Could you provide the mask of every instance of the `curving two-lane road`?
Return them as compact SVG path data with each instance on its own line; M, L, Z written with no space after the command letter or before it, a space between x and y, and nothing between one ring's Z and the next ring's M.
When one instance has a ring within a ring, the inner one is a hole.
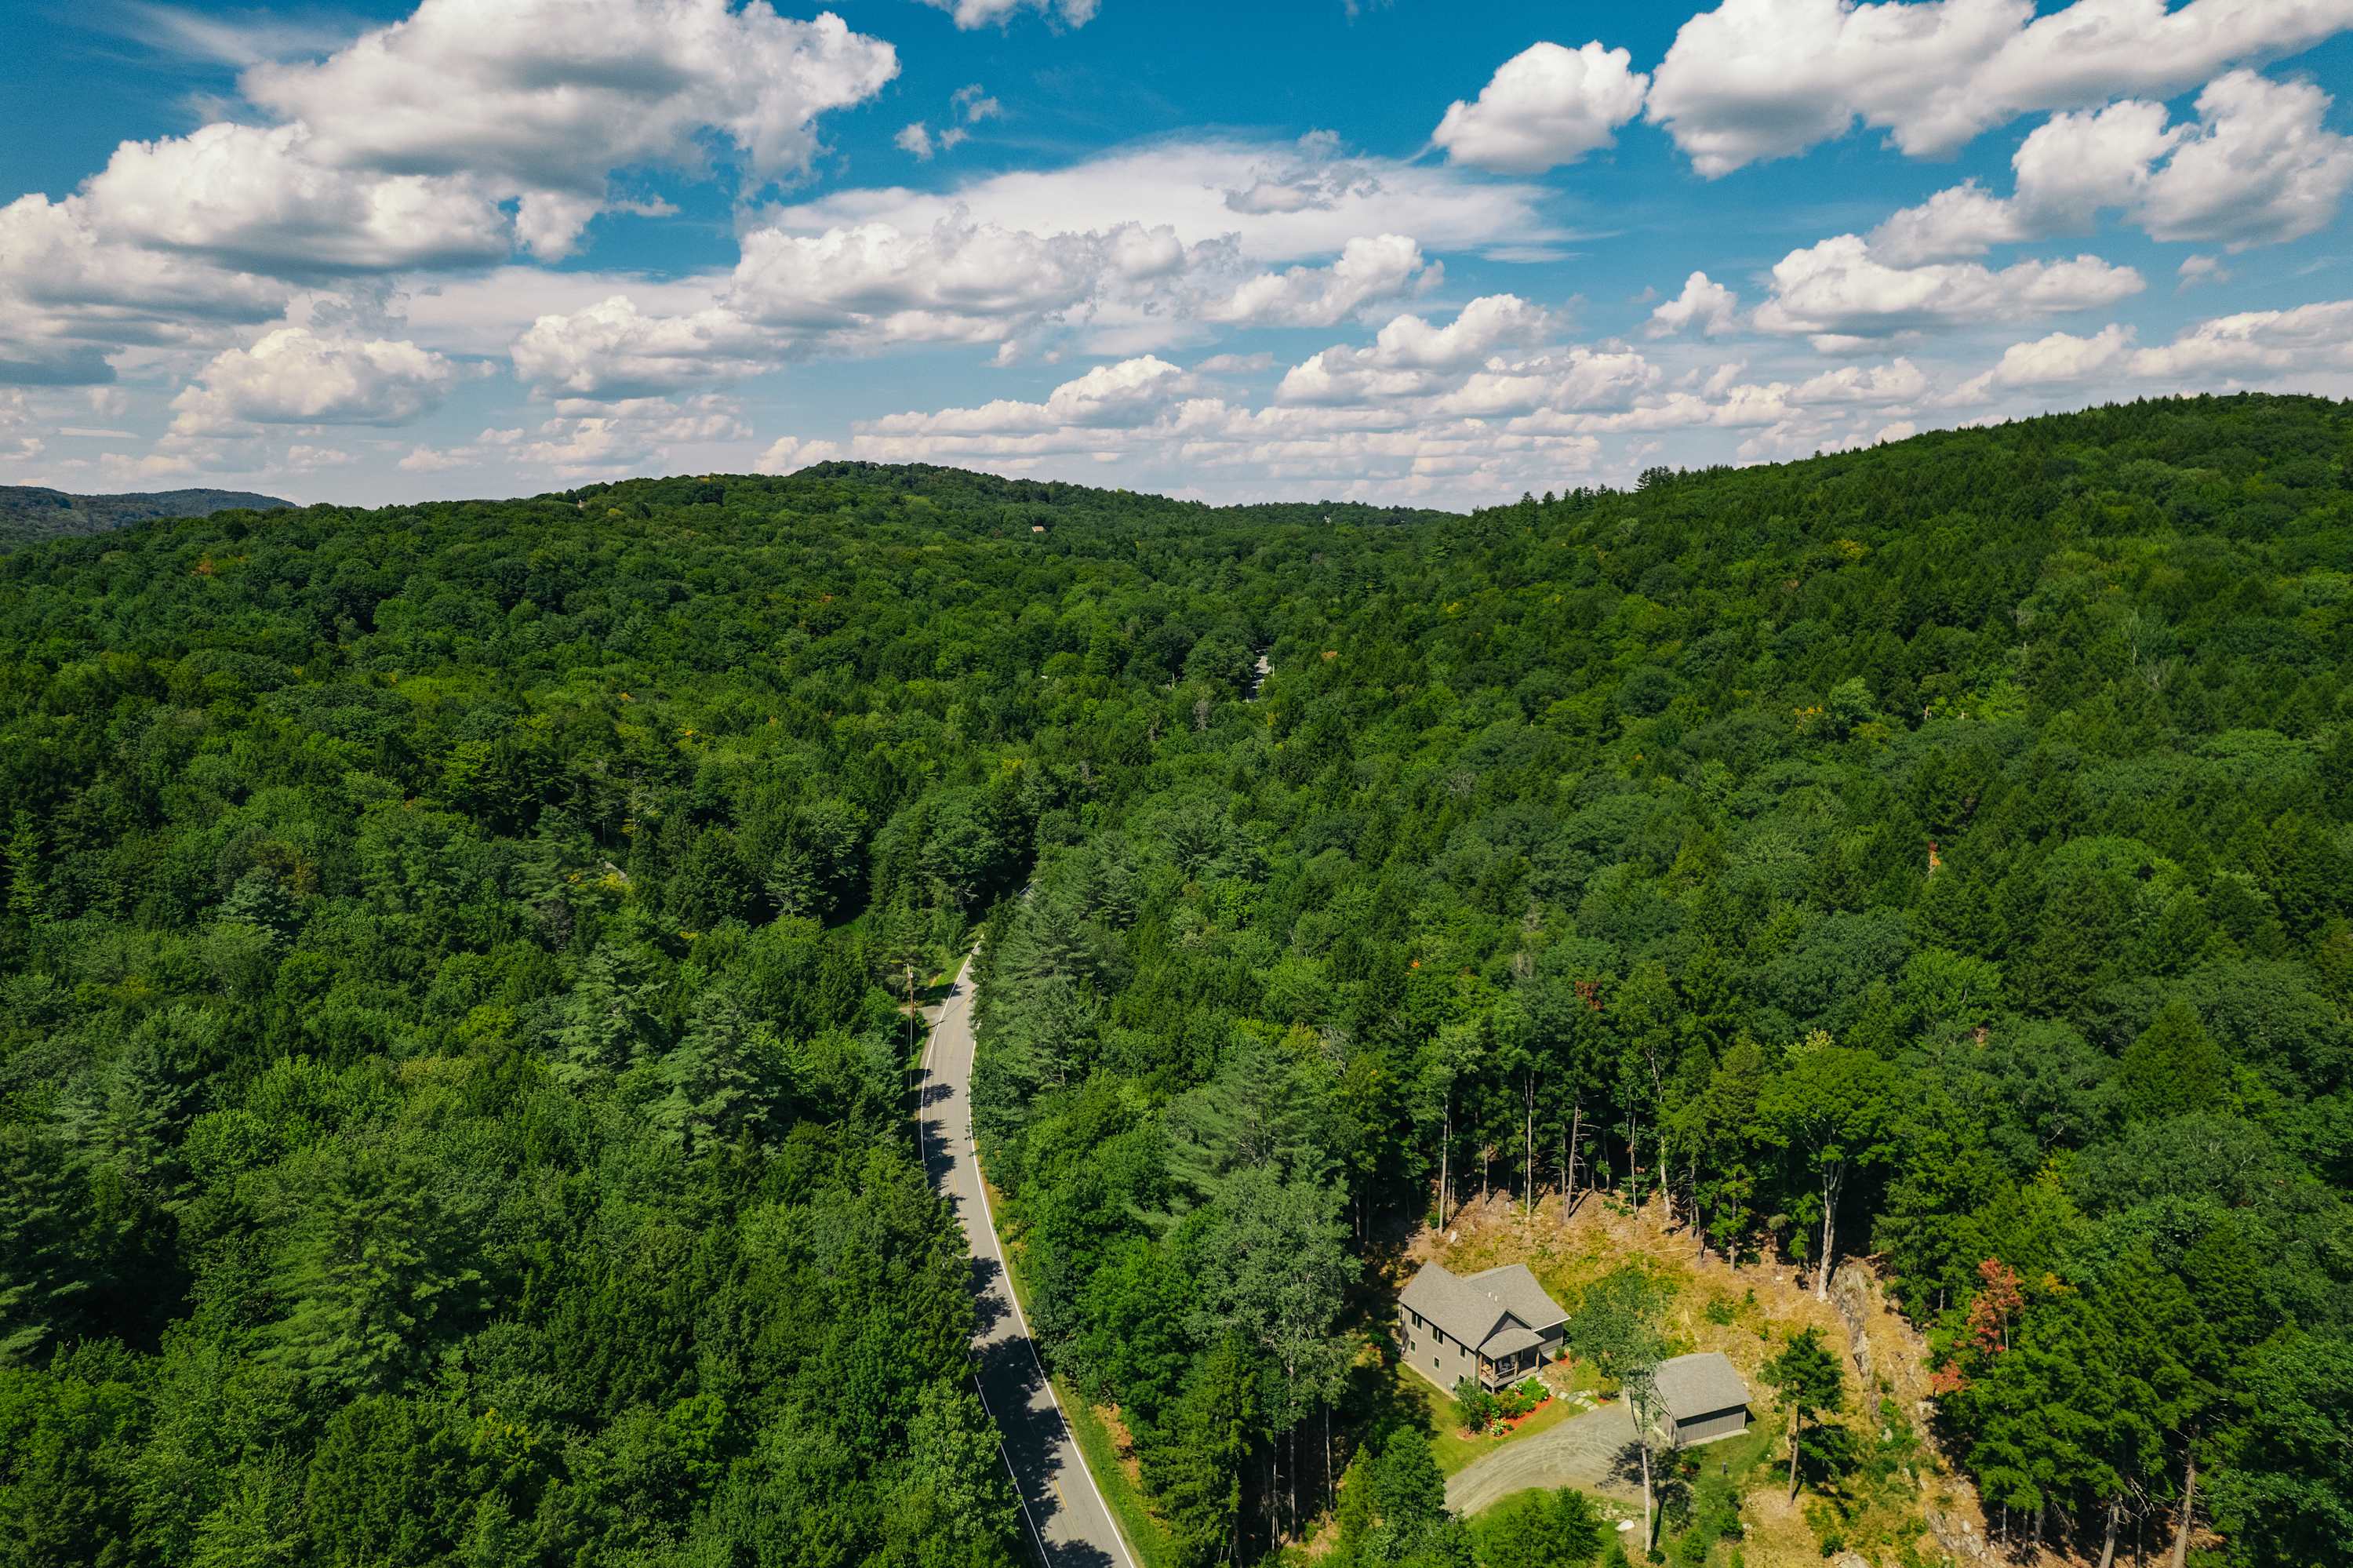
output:
M1006 1461L1022 1501L1026 1531L1046 1568L1137 1568L1071 1436L1012 1293L974 1150L968 1094L974 1047L970 1013L970 965L967 959L939 1012L918 1075L918 1126L926 1169L966 1232L979 1327L975 1345L981 1397L1003 1434Z

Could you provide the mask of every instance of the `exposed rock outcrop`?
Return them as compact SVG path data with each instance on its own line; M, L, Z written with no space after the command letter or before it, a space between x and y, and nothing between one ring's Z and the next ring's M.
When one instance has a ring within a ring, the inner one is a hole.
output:
M1860 1386L1867 1390L1873 1385L1873 1365L1866 1330L1876 1298L1876 1282L1865 1268L1851 1263L1835 1270L1827 1295L1843 1324Z

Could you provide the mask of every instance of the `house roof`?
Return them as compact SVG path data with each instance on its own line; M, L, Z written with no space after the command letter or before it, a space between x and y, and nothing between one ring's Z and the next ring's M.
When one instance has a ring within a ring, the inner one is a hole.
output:
M1523 1264L1511 1264L1467 1277L1466 1282L1499 1301L1509 1313L1524 1326L1541 1333L1567 1320L1567 1313L1546 1293L1530 1270Z
M1491 1358L1504 1357L1536 1348L1543 1340L1539 1334L1518 1324L1508 1320L1479 1347L1480 1353Z
M1566 1320L1566 1313L1548 1298L1525 1266L1513 1265L1462 1277L1434 1263L1424 1266L1401 1293L1401 1304L1430 1321L1449 1336L1490 1356L1507 1355L1535 1347L1545 1333Z
M1716 1351L1680 1356L1659 1363L1654 1380L1658 1394L1672 1420L1682 1421L1715 1414L1748 1404L1748 1392L1744 1380L1727 1358Z
M1434 1262L1423 1266L1400 1294L1400 1304L1428 1319L1451 1338L1471 1346L1482 1345L1506 1313L1499 1300Z

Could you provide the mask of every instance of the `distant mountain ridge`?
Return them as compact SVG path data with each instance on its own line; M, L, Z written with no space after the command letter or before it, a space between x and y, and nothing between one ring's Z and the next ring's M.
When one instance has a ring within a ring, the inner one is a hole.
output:
M294 503L280 498L251 493L203 489L106 495L75 495L40 486L0 486L0 549L49 537L94 535L150 519L202 516L227 510L269 511L291 509Z

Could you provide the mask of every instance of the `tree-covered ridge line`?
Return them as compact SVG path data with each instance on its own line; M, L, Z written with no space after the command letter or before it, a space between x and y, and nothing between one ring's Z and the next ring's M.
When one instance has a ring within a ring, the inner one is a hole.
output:
M0 557L0 778L8 809L0 988L0 1542L26 1563L989 1563L1021 1550L991 1434L965 1380L971 1312L953 1232L914 1160L892 991L985 927L980 1127L1057 1368L1123 1407L1162 1513L1198 1556L1262 1554L1363 1475L1339 1537L1369 1563L1509 1554L1430 1515L1428 1474L1355 1359L1385 1311L1366 1264L1432 1205L1434 1181L1555 1185L1574 1128L1581 1183L1669 1192L1715 1248L1871 1249L1944 1352L1943 1436L2016 1529L2096 1545L2105 1518L2169 1522L2188 1477L2234 1562L2316 1563L2336 1527L2347 1392L2347 1156L2348 410L2309 399L2138 404L1760 470L1676 475L1457 517L1314 503L1238 509L931 470L829 465L792 477L641 481L519 501L195 518Z
M251 493L200 489L107 495L77 495L40 487L0 485L0 550L54 535L98 534L149 519L202 516L227 510L263 512L288 509L293 504L281 499Z

